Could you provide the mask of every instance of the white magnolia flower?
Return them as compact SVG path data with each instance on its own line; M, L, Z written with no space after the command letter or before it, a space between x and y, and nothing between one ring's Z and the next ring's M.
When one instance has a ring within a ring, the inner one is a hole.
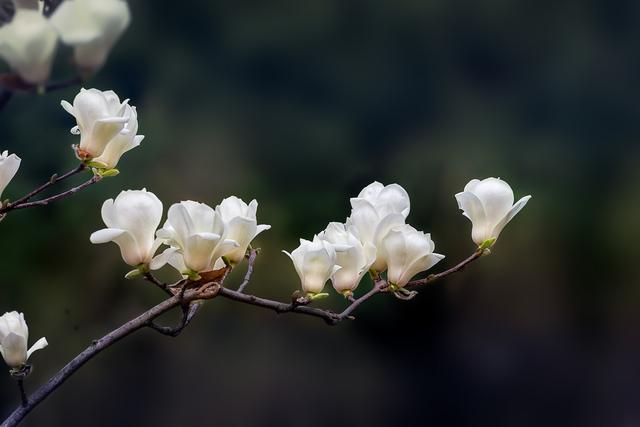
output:
M18 7L11 22L0 28L0 55L24 81L33 84L39 84L48 80L57 43L58 34L49 21L39 11L26 8Z
M391 184L386 186L376 181L366 187L359 193L358 197L350 199L353 206L354 200L365 200L372 204L381 217L393 213L400 213L406 219L410 211L410 199L408 194L404 188L397 184Z
M102 91L95 89L82 89L75 97L72 105L66 101L61 101L61 105L67 112L75 117L77 125L70 131L75 134L80 134L80 143L77 150L80 157L90 159L101 156L110 142L120 135L124 136L132 134L133 127L124 128L135 114L135 110L128 105L128 100L121 102L118 96L112 91ZM115 157L109 155L110 159ZM135 124L137 129L137 120Z
M225 238L235 241L239 246L224 256L233 264L239 263L244 257L247 249L252 240L263 231L270 229L271 225L257 225L256 213L258 205L257 200L252 200L248 205L243 201L235 196L226 198L216 207L216 211L219 215L224 225L225 234Z
M370 244L363 245L358 238L347 229L343 223L331 222L324 231L317 236L321 239L331 243L336 251L336 264L341 268L333 275L332 280L333 286L336 291L343 294L351 294L356 288L375 260L376 254L376 249Z
M415 275L428 269L444 258L444 255L433 253L435 246L434 242L430 239L430 234L426 234L408 225L395 228L388 233L382 241L380 251L385 259L388 266L387 276L387 280L391 283L399 287L404 287Z
M378 252L381 241L392 228L404 224L410 210L410 201L407 193L399 184L384 185L378 182L374 182L363 189L357 197L351 199L352 212L346 223L347 227L355 236L359 238L363 245L375 247ZM380 272L384 271L387 267L383 258L377 255L371 269Z
M17 172L21 163L21 159L15 154L9 155L7 150L6 150L0 154L0 198L5 188L13 178Z
M115 199L107 199L102 206L102 218L107 228L94 232L90 237L90 241L95 244L111 242L115 242L120 248L123 261L132 266L137 266L149 263L161 243L160 239L155 239L155 232L161 221L163 209L162 203L154 194L143 189L122 191Z
M94 71L103 66L111 49L130 23L130 11L126 1L118 0L65 0L56 10L51 17L51 21L58 31L64 43L74 46L74 56L76 64L81 68Z
M41 338L28 350L28 328L23 314L14 311L5 313L0 319L0 352L6 363L11 368L19 368L26 364L33 352L43 349L48 345L46 338Z
M139 146L145 135L137 135L138 127L137 112L136 107L125 105L125 116L130 117L128 121L121 132L114 137L106 146L101 155L93 159L94 162L104 164L106 169L112 169L116 167L119 160L123 154L132 149Z
M510 186L504 181L497 178L487 178L483 180L473 179L465 186L464 191L455 195L460 209L463 210L463 215L470 219L472 223L472 240L479 245L490 239L497 239L501 231L506 225L526 204L531 197L530 195L524 197L514 204L514 195Z
M205 204L192 201L184 201L173 205L169 208L167 220L164 225L157 233L158 237L164 240L165 244L172 246L154 259L151 265L151 269L157 269L168 263L182 273L187 275L191 272L201 272L211 270L219 258L228 254L239 246L238 242L225 238L225 227L219 213L209 206Z
M319 238L318 236L314 236L313 242L304 239L300 239L300 246L290 253L282 251L290 257L301 280L302 288L306 293L313 294L321 293L327 280L337 272L340 268L336 263L337 259L335 250L332 244Z

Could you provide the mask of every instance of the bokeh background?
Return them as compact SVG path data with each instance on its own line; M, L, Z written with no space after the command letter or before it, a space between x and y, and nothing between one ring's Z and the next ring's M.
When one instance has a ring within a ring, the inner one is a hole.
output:
M15 212L0 223L1 267L0 311L24 310L34 339L46 335L51 346L34 356L35 371L26 385L32 390L92 341L163 298L150 284L122 279L127 270L114 245L91 246L88 234L101 227L100 204L123 189L150 188L166 205L190 198L215 204L230 194L260 201L259 220L274 227L257 240L262 250L249 292L285 300L299 284L294 270L282 252L349 213L349 198L372 180L401 183L413 197L409 223L432 233L439 252L448 256L438 268L449 266L471 253L470 226L452 198L469 179L498 175L512 184L517 198L532 193L532 201L506 228L492 254L461 273L424 290L410 303L379 296L357 312L357 320L331 328L317 319L273 313L223 300L209 301L191 326L178 339L165 338L151 331L138 332L92 361L26 419L26 426L209 426L441 425L454 426L640 426L640 283L638 269L640 157L640 3L636 1L381 0L131 1L133 21L104 69L85 86L114 90L138 107L143 145L122 158L120 175L72 198L41 209ZM40 96L16 96L0 114L0 147L20 154L23 167L3 196L15 198L76 163L69 146L78 139L67 132L75 123L59 106L60 99L72 100L77 87ZM0 380L0 419L19 403L16 387L8 376ZM62 79L71 73L70 52L62 49L54 74ZM339 308L345 303L335 295L320 305ZM239 282L244 271L235 271L229 283Z

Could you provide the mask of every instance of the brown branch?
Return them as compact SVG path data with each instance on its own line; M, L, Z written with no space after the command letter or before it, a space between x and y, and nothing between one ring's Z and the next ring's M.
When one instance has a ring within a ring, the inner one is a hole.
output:
M473 254L453 267L440 273L430 275L425 278L412 281L407 284L406 287L420 286L432 283L451 274L461 271L469 264L484 255L489 253L487 249L477 249Z
M26 202L19 204L10 204L0 209L0 214L4 214L13 210L23 209L40 206L45 206L53 202L70 196L98 182L103 178L100 175L96 174L87 181L79 185L61 193L49 197L41 200L30 202Z
M249 254L247 270L243 281L240 285L237 290L238 292L242 293L250 281L251 277L253 273L254 265L258 252L259 251L255 249L251 249Z
M0 209L0 214L4 213L10 210L15 209L15 206L22 204L26 202L36 195L47 189L51 186L79 173L85 170L87 166L81 162L77 167L66 173L60 176L55 174L45 183L28 193L24 196L10 203L6 206Z
M2 423L0 427L14 427L19 423L39 404L44 400L67 380L79 369L95 356L127 336L145 327L149 327L149 322L170 310L183 304L187 304L195 300L212 298L216 296L218 285L213 283L195 290L189 290L185 292L184 296L176 295L162 302L134 319L127 322L98 340L93 341L93 343L71 361L57 373L52 378L33 393L25 405L19 407Z
M330 325L335 325L346 319L353 319L352 313L362 304L377 294L388 291L388 283L379 277L375 278L373 288L359 298L350 300L351 302L341 313L315 308L299 302L286 303L270 300L223 287L222 283L231 269L227 268L203 274L203 279L196 281L182 280L171 286L164 284L151 275L145 274L145 278L173 295L151 309L99 339L77 356L35 392L23 405L19 407L4 421L0 427L14 427L36 407L67 380L73 374L96 355L125 337L140 329L148 327L162 334L174 337L180 334L197 313L201 305L201 301L219 296L235 301L272 310L278 313L297 313L323 319ZM487 251L477 250L473 255L448 270L411 282L406 286L417 286L429 283L464 269L468 264L481 257ZM160 326L153 320L179 305L183 311L183 316L180 324L175 327Z

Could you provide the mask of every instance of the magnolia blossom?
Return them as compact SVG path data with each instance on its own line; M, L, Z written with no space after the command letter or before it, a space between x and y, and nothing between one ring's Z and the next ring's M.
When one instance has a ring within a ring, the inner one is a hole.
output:
M430 234L426 234L408 225L404 225L390 230L381 243L380 252L385 261L388 266L387 276L387 280L391 283L399 287L404 287L415 275L428 269L444 258L444 255L433 253L435 246L434 242L430 239Z
M376 181L363 189L356 198L351 199L352 205L360 200L364 200L370 203L376 210L381 217L390 214L400 213L405 220L410 212L410 199L408 194L404 188L397 184L391 184L386 186Z
M15 14L11 22L0 28L0 55L24 81L33 84L39 84L48 80L57 43L58 34L49 21L39 11L24 7L17 7Z
M252 240L263 231L270 229L271 225L257 225L256 213L258 205L257 200L253 200L247 205L244 201L234 196L225 199L215 209L221 219L224 226L225 234L225 238L236 242L239 246L224 256L233 264L239 263L244 257L247 249Z
M155 240L155 233L161 221L163 209L162 203L154 194L143 189L122 191L115 199L109 199L104 202L101 213L103 221L108 228L94 232L90 237L90 241L95 244L104 243L114 241L120 248L122 257L125 262L132 266L145 265L149 263L161 243L159 239Z
M15 154L9 155L6 149L0 156L0 197L4 190L17 172L21 163L21 159Z
M89 159L101 156L112 141L116 144L103 158L111 163L118 158L125 151L135 146L135 133L137 129L137 116L134 108L128 105L128 100L121 102L118 96L112 91L101 91L97 89L82 89L75 97L72 105L68 102L63 100L61 104L64 109L76 118L77 126L71 129L72 134L80 134L80 143L77 150L80 157ZM133 132L134 138L133 146L128 140L120 140L119 136L126 136L130 137ZM131 118L135 119L135 123L126 127Z
M392 228L403 224L410 211L410 201L407 193L399 184L384 185L378 182L374 182L363 189L357 197L351 199L352 211L346 223L348 229L366 246L373 246L379 251L380 242ZM387 267L383 258L377 255L370 269L380 272L384 271Z
M524 197L514 204L514 195L510 186L504 181L498 178L487 178L483 180L473 179L465 186L464 191L455 195L460 209L463 210L463 215L470 219L472 223L472 238L475 243L481 246L486 240L497 239L501 231L506 225L526 204L531 197L530 195Z
M103 66L111 49L130 23L130 12L127 2L120 0L66 0L58 7L50 19L58 31L64 43L74 46L74 56L76 64L81 68L94 71Z
M331 243L336 251L336 264L341 268L331 277L333 286L336 291L343 294L351 294L356 289L363 277L367 272L374 261L376 256L376 249L369 243L363 245L358 238L347 229L344 224L333 222L328 225L325 231L321 232L318 236L321 239Z
M128 110L124 114L129 116L129 120L125 125L122 131L113 138L106 146L101 155L92 160L98 164L103 164L106 169L112 169L116 167L119 160L124 153L140 145L145 135L137 135L138 127L137 112L135 107L127 105L124 107Z
M28 350L28 328L23 314L14 311L5 313L0 319L0 352L6 363L11 368L19 368L25 365L33 352L43 349L48 345L46 338L41 338Z
M336 251L332 244L319 238L318 236L314 236L313 242L304 239L300 239L300 247L290 252L282 251L290 257L299 276L301 281L302 288L306 293L313 294L321 293L325 284L336 272L340 270L340 266L336 265L337 260Z
M211 270L218 258L226 255L240 246L237 242L225 237L225 225L219 213L208 205L192 201L184 201L173 205L169 208L167 220L162 228L157 232L157 236L171 247L165 250L162 254L155 258L151 265L151 269L157 269L168 263L182 273L186 274Z

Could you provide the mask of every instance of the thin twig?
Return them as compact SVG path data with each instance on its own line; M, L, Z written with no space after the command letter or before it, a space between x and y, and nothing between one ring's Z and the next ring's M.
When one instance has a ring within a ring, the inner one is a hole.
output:
M19 88L18 89L5 86L0 93L0 111L4 109L15 93L23 92L30 93L37 93L41 90L45 93L47 93L63 89L83 83L83 80L81 76L73 76L73 77L63 80L47 83L43 87L36 85L31 85L21 81L21 79L18 79Z
M411 287L424 285L432 283L451 274L461 271L469 264L482 256L486 253L487 249L478 249L470 256L453 267L440 273L430 275L425 278L409 282L405 287Z
M68 178L73 176L85 170L87 166L81 162L78 166L66 173L60 176L54 175L45 183L28 193L24 196L10 203L6 206L0 209L0 213L3 213L13 209L17 206L26 202L36 195L40 193L55 184L63 181Z
M41 200L30 202L22 203L18 205L9 205L0 209L0 214L15 210L29 208L39 206L45 206L53 202L70 196L100 181L103 178L97 174L91 178L87 181L79 185L61 193L52 196Z
M249 254L247 266L247 270L243 281L238 288L237 291L241 293L245 291L244 290L249 283L253 273L254 265L257 255L258 251L255 249L251 249Z
M199 302L193 302L187 307L183 307L183 315L180 323L175 327L170 327L159 325L152 321L149 321L146 326L151 328L156 331L162 334L167 336L176 337L188 326L190 322L197 313L202 304Z
M175 295L168 289L168 284L165 283L156 278L151 272L147 272L143 275L144 279L155 285L160 289L164 291L167 295L171 296Z

